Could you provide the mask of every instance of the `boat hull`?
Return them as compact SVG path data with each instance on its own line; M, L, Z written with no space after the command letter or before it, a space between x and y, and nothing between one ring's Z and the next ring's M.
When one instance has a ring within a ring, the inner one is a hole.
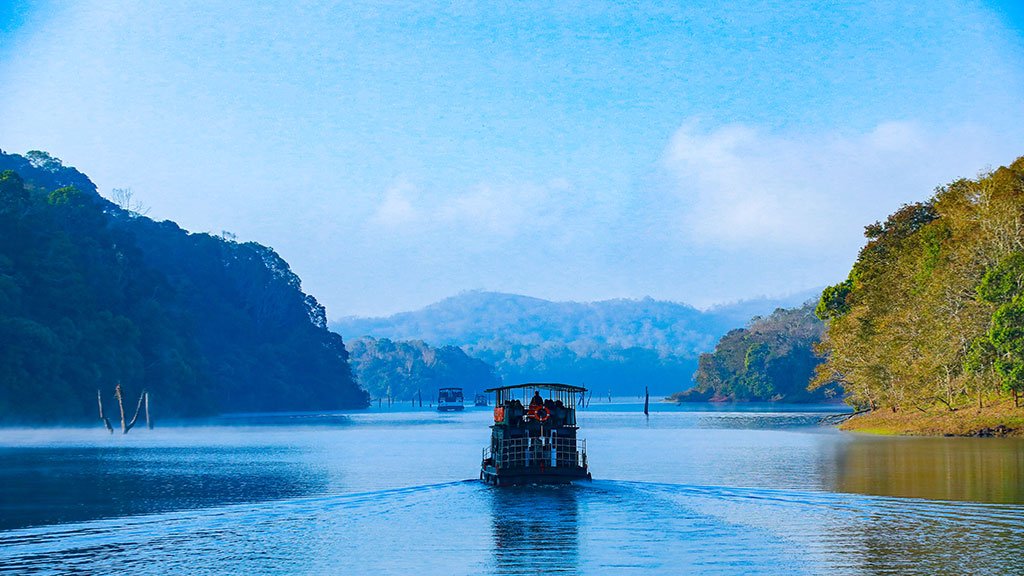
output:
M517 486L535 484L569 484L576 481L592 480L590 472L584 468L576 467L550 468L536 468L496 469L490 465L486 465L481 468L480 481L496 486Z
M444 412L463 411L465 409L464 405L450 405L446 406L438 406L437 411Z

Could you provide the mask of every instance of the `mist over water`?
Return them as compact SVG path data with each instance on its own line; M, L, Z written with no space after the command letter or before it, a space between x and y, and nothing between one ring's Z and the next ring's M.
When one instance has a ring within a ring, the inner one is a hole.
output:
M0 438L0 572L56 571L182 573L278 573L575 574L594 573L1001 574L1024 573L1024 442L1016 439L883 438L846 434L814 424L822 413L835 407L777 406L656 406L648 419L634 402L594 404L579 415L595 481L572 486L495 489L476 481L481 448L488 442L489 408L450 414L401 407L357 413L250 415L190 426L168 426L113 436L97 429L4 430Z

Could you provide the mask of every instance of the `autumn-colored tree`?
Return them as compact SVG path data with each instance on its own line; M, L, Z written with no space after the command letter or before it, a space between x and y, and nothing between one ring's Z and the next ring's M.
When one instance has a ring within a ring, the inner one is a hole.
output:
M846 281L825 290L815 312L828 324L820 350L827 359L817 371L812 387L841 381L851 403L859 406L921 409L938 401L952 410L970 396L981 399L999 388L1024 390L1024 300L1019 300L1024 277L1024 159L973 180L962 179L940 188L929 201L904 206L881 223L866 227L867 241Z

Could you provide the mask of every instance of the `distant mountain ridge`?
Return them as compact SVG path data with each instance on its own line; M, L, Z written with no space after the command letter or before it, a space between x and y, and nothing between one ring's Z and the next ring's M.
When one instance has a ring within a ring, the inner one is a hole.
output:
M591 302L555 302L522 295L471 290L416 310L378 318L346 317L332 323L331 328L349 338L368 336L398 340L422 340L436 346L457 345L470 355L493 364L505 382L546 379L588 383L601 392L634 394L638 386L649 385L654 393L668 393L689 386L701 352L713 350L716 341L730 329L745 326L752 315L767 314L780 307L797 305L818 295L808 292L777 299L760 299L729 304L702 311L690 305L647 298L636 300L620 299Z

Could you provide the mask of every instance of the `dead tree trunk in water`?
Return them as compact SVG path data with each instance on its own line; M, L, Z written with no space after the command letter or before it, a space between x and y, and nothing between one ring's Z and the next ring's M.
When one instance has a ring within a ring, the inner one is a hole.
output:
M99 419L104 423L107 430L112 434L113 430L108 418L106 418L104 414L101 393L99 389L97 391L97 397L99 413Z
M144 401L146 401L147 411L147 423L149 423L148 410L148 393L144 390L141 392L134 415L130 421L126 422L122 390L119 382L115 388L115 398L117 399L120 412L122 434L127 434L136 423Z

